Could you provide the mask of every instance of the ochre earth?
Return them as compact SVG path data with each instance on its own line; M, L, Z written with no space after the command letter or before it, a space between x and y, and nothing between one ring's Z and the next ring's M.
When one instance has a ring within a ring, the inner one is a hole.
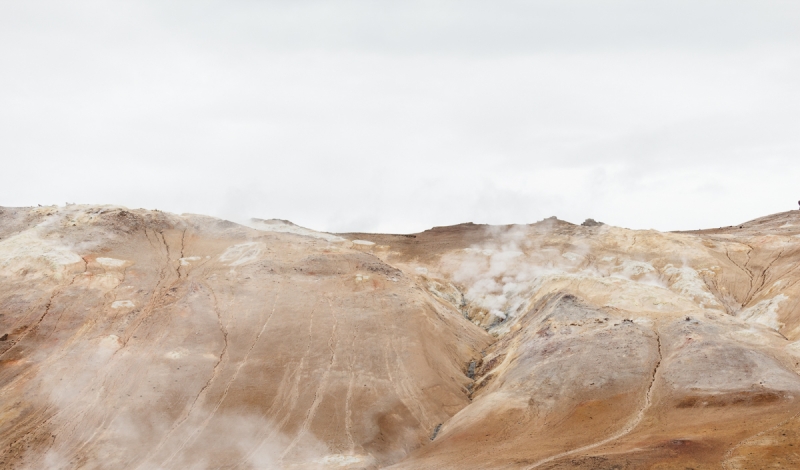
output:
M315 232L284 221L254 219L245 226L204 216L74 205L65 207L0 208L0 468L17 469L680 469L800 469L800 212L781 213L733 227L687 233L636 231L603 225L578 226L552 218L531 225L438 227L416 235L334 234Z

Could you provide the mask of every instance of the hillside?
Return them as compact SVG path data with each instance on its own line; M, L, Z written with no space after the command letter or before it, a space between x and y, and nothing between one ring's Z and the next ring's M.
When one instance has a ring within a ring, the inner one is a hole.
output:
M777 214L732 227L681 233L630 230L606 225L578 226L553 218L529 225L495 226L465 224L406 235L320 233L279 220L253 220L246 226L213 218L115 207L74 206L0 209L0 468L177 469L369 468L418 469L751 469L800 467L800 211Z

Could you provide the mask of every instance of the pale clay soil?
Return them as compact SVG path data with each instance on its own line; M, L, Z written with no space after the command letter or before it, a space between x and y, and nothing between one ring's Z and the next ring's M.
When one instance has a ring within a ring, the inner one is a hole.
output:
M252 220L245 226L209 217L102 206L0 208L0 468L15 469L746 469L800 469L800 211L777 214L732 227L681 233L635 231L604 225L578 226L552 218L531 225L438 227L415 235L343 234L320 233L279 220Z

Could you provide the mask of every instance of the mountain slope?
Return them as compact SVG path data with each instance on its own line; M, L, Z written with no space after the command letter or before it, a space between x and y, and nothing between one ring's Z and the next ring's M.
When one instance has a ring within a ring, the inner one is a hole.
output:
M800 322L797 262L800 249L800 213L777 214L733 227L682 233L628 230L609 226L577 226L552 218L532 225L439 227L416 235L324 234L281 221L254 220L248 227L208 217L109 207L0 208L0 468L620 468L785 468L800 465L795 443L800 430Z

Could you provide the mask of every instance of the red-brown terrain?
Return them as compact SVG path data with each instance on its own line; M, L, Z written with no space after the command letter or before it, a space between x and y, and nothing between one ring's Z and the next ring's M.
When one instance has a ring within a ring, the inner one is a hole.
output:
M253 220L246 226L208 217L101 206L0 208L0 468L25 469L730 469L800 468L800 211L781 213L732 227L682 233L630 230L604 225L578 226L552 218L531 225L438 227L415 235L327 234L275 220Z

